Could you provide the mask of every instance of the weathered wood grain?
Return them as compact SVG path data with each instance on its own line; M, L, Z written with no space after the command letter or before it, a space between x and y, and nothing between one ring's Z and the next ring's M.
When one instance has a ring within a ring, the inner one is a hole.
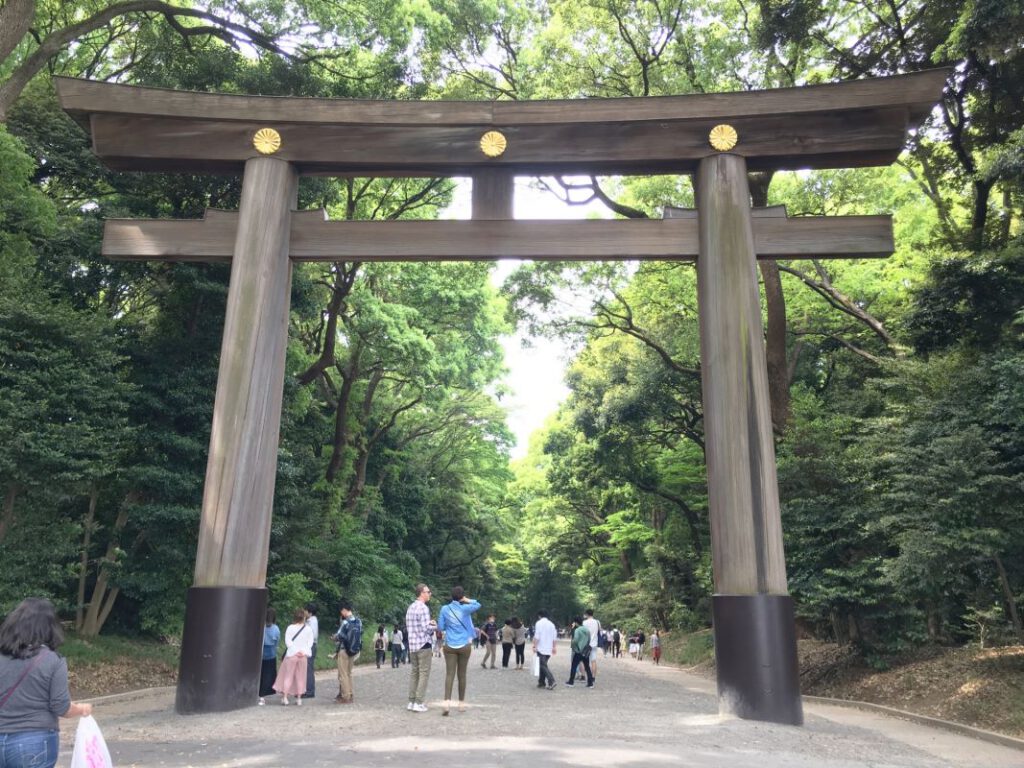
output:
M538 102L374 102L297 99L175 92L62 79L57 85L64 108L91 127L95 153L115 169L234 173L255 153L250 140L257 129L269 126L279 131L284 142L276 157L296 164L300 173L336 175L472 175L479 169L498 168L521 174L595 173L690 173L711 150L707 134L718 122L727 121L739 131L740 140L734 152L747 158L749 169L853 167L891 163L902 149L907 128L917 124L939 98L947 71L939 70L912 75L770 91L627 99ZM479 136L495 127L508 137L508 150L495 160L480 152Z
M660 174L693 172L699 160L714 153L707 137L716 120L498 125L509 141L507 151L499 158L487 158L479 148L479 139L491 125L458 126L321 125L184 119L95 114L91 121L94 151L111 169L126 170L237 173L247 159L258 155L250 142L256 131L269 125L281 133L282 147L273 157L294 163L301 174L378 176L409 175L437 176L472 175L480 168L501 168L520 174L600 173L605 174ZM730 123L739 131L740 142L732 152L748 157L750 170L871 166L892 163L904 146L907 126L905 107L857 111L842 111L809 115L795 123L789 115L731 119Z
M695 259L699 253L697 219L672 218L663 220L367 221L325 221L322 211L294 213L289 254L295 261L391 261L521 259L556 260L597 259ZM893 250L892 221L890 216L810 217L787 218L758 216L753 223L755 248L759 258L868 258L888 256ZM239 214L209 210L204 220L110 220L106 221L102 254L114 260L230 261Z
M472 181L472 219L477 220L512 220L514 211L514 175L503 169L482 169L473 174Z
M276 468L291 285L291 263L288 257L288 237L291 225L291 212L297 201L297 177L292 166L279 160L259 157L246 164L237 224L214 410L194 578L196 586L264 587L266 572ZM213 215L213 224L223 224L222 216Z
M564 123L600 123L686 119L726 119L786 112L794 115L841 109L857 110L888 106L908 106L911 121L919 122L933 106L951 69L938 69L906 75L757 91L649 97L521 101L416 101L294 98L194 92L149 88L67 78L54 78L62 107L76 117L97 113L145 115L176 118L343 124L430 125Z
M722 155L702 161L698 174L697 192L700 250L697 265L703 399L714 583L715 594L787 594L787 588L762 324L757 281L753 231L744 158L733 155ZM761 218L757 223L786 221L778 218Z

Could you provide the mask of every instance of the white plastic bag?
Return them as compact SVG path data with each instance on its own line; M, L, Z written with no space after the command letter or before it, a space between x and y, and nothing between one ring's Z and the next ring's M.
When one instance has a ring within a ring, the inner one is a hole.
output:
M101 732L95 720L92 716L81 717L78 725L74 742L74 749L71 761L70 768L113 768L111 757Z
M534 677L540 677L540 662L539 655L534 654L533 667L532 672ZM77 768L77 766L73 766L72 768Z

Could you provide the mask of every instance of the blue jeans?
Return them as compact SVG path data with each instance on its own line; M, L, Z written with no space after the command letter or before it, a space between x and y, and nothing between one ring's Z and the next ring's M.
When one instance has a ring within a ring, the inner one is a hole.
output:
M53 768L57 760L59 743L57 730L37 730L11 733L0 733L0 768Z

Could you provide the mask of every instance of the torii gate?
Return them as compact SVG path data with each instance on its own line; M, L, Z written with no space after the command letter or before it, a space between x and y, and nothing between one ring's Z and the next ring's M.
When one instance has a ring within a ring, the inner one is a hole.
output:
M787 219L783 210L751 210L746 171L886 165L897 159L908 129L920 123L938 99L949 71L935 70L911 75L778 90L665 97L534 102L362 101L242 96L158 90L58 78L61 105L91 131L95 154L116 170L244 174L239 213L209 212L203 221L107 221L102 253L114 259L230 260L232 264L193 587L188 593L176 707L179 713L231 710L252 705L256 699L288 323L292 261L499 259L697 259L703 393L714 581L713 613L720 711L758 720L802 724L792 600L787 589L755 258L883 257L893 251L890 216ZM514 175L696 173L697 209L694 217L620 221L511 221ZM349 176L472 176L474 221L330 222L322 212L294 212L298 174Z

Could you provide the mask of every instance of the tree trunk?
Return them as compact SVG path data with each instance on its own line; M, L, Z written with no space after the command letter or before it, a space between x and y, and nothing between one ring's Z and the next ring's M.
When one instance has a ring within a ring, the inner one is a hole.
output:
M35 14L36 0L8 0L0 8L0 62L4 62L12 53L30 29Z
M790 362L786 349L787 333L786 307L778 263L773 260L759 260L758 265L762 275L767 314L766 337L766 358L771 415L773 430L777 435L781 435L787 427L790 417Z
M624 578L627 581L633 578L634 573L630 559L628 555L625 551L621 550L619 552L620 566L623 568Z
M98 635L109 615L119 592L119 586L112 587L108 595L107 590L110 577L110 565L116 562L119 537L127 522L128 516L128 506L126 502L121 507L111 533L111 538L104 556L101 560L97 578L81 630L81 636L86 637L94 637Z
M10 530L14 521L15 500L20 489L17 484L13 483L8 486L3 505L2 515L0 518L0 544L4 541Z
M1000 583L1008 608L1011 621L1019 643L1024 644L1024 628L1017 608L1015 599L1005 568L999 555L995 554L993 558L995 564L998 572Z
M344 506L345 511L350 514L354 513L356 507L365 487L368 459L370 451L365 442L361 442L359 448L358 456L355 463L353 480L349 489Z
M98 490L95 484L90 489L88 509L83 525L83 540L80 561L80 569L77 594L75 622L75 628L79 633L83 629L86 582L88 573L89 551L98 497Z
M333 482L340 471L345 450L349 442L348 429L348 407L355 378L355 374L351 367L348 371L342 372L342 384L339 394L335 412L335 426L331 457L326 472L326 478L329 483Z
M762 277L767 317L765 337L769 393L773 430L778 436L784 432L790 418L789 361L787 353L787 324L785 299L778 264L773 260L759 260L758 264ZM747 174L753 207L768 207L768 191L773 174L769 172L757 172Z
M985 245L985 230L988 214L988 203L992 185L991 181L976 180L973 184L974 190L974 196L971 229L971 245L974 251L981 250Z

